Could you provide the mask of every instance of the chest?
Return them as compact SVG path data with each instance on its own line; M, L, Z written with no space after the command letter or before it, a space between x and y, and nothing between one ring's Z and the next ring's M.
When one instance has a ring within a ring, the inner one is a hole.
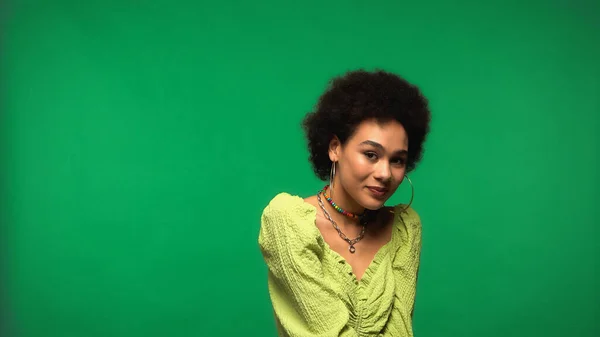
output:
M390 224L380 228L366 228L365 235L363 239L354 245L356 250L353 254L349 251L350 246L348 242L342 239L339 232L335 228L329 220L319 217L316 222L316 224L324 240L328 245L330 249L334 251L344 258L346 262L352 267L352 270L358 280L360 280L380 249L391 239L392 231L392 225ZM358 233L344 233L350 239L355 239L358 235Z

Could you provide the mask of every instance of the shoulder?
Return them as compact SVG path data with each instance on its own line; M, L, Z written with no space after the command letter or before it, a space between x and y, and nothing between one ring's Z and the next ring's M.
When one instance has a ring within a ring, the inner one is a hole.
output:
M301 218L309 216L315 212L315 207L306 202L302 197L285 192L281 192L271 199L263 210L262 215L263 219L281 218L288 219Z
M271 199L263 210L261 218L261 228L263 231L272 232L286 233L286 235L313 234L316 229L315 223L316 215L316 207L301 197L296 195L292 195L286 192L283 192L278 194Z
M316 213L316 208L312 205L306 202L302 197L283 192L273 197L262 211L259 238L259 242L266 250L268 246L279 247L285 247L289 250L296 246L300 247L312 242L318 237L318 230L315 225Z
M422 225L420 216L416 210L408 205L404 204L399 204L393 207L393 211L395 218L396 228L401 227L406 230L413 233L417 234L421 232Z
M393 209L395 214L401 217L402 219L407 220L417 221L420 222L420 216L416 210L412 207L408 205L404 204L399 204L393 207Z

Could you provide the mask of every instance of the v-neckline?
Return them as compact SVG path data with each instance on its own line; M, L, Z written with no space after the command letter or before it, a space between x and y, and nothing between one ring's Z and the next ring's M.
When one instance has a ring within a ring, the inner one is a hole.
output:
M397 209L399 205L393 206L394 218L391 225L392 227L392 234L389 240L379 248L363 273L360 279L357 277L348 261L339 253L331 248L316 225L318 211L317 207L311 204L301 197L301 201L310 207L314 217L314 227L322 241L325 249L331 256L335 258L337 262L342 263L349 271L347 272L352 274L357 281L357 284L361 284L365 283L365 277L373 273L374 264L384 257L383 256L389 249L389 247L394 241L396 237L398 216Z

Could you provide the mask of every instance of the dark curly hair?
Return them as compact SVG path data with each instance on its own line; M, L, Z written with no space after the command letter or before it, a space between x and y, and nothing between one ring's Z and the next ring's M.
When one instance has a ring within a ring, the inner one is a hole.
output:
M334 136L338 137L341 143L345 144L348 138L352 136L359 124L365 120L374 119L382 123L394 120L398 122L405 128L409 142L406 172L412 171L420 160L423 152L423 145L429 131L430 113L427 100L418 88L397 75L381 70L376 70L371 72L360 69L348 72L342 76L336 77L331 80L328 88L319 99L314 111L307 114L302 123L307 139L311 162L315 173L321 180L328 180L331 164L328 153L329 145Z

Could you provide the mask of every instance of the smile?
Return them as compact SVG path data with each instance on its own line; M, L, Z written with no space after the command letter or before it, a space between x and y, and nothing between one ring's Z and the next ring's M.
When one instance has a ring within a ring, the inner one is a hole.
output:
M371 186L367 186L367 188L375 198L380 198L386 195L388 191L388 189L387 188Z

